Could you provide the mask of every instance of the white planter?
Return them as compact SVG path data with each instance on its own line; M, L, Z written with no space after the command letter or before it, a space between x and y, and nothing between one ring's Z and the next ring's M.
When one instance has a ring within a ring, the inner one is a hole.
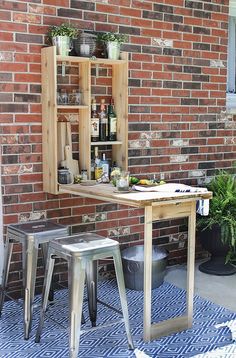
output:
M66 56L68 56L68 54L71 50L71 39L67 36L55 36L57 37L53 37L52 40L53 45L56 46L56 51L57 55Z
M120 43L115 41L113 42L107 42L107 49L108 57L109 59L118 60L120 55Z

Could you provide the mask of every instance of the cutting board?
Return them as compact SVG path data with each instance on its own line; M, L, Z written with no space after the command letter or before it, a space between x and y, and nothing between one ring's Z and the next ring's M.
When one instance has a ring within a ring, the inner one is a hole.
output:
M62 164L63 163L60 163L65 161L65 146L67 143L66 144L67 127L67 123L65 122L59 122L57 123L58 135L58 145L57 143L58 149L57 151L58 155L58 166L59 168Z
M65 138L66 144L64 147L64 151L65 159L66 160L62 161L61 165L67 167L71 172L74 176L79 174L79 167L78 160L73 159L72 152L72 143L71 130L71 126L70 122L66 122L66 134Z

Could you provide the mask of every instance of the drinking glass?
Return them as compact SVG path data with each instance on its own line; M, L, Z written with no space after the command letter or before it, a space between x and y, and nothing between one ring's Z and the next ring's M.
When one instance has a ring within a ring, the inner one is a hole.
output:
M119 192L125 191L129 191L129 172L127 171L121 171L116 177L116 187L117 191L121 191Z

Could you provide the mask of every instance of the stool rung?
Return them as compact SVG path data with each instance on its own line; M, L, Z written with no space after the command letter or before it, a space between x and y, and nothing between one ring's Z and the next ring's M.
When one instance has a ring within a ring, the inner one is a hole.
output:
M122 315L122 312L114 307L110 305L105 302L98 299L97 298L97 302L108 308L109 308L114 311L117 312L117 313Z
M87 329L81 330L81 334L94 331L102 328L106 328L112 326L116 324L119 324L124 323L124 319L122 317L121 319L107 323L102 324L98 326L89 328Z
M4 295L9 298L9 299L13 301L18 305L22 307L23 307L23 303L21 303L20 304L19 299L16 299L7 292L5 292Z

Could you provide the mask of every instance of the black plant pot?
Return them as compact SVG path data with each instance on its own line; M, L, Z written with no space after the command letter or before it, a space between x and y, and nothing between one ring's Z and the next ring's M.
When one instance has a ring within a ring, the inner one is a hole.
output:
M231 275L236 273L236 267L228 263L226 265L225 260L226 256L229 250L229 246L222 243L221 238L220 228L217 224L210 229L205 230L199 233L199 237L202 247L206 250L211 254L211 258L207 261L199 265L199 270L202 272L213 275L224 276Z

